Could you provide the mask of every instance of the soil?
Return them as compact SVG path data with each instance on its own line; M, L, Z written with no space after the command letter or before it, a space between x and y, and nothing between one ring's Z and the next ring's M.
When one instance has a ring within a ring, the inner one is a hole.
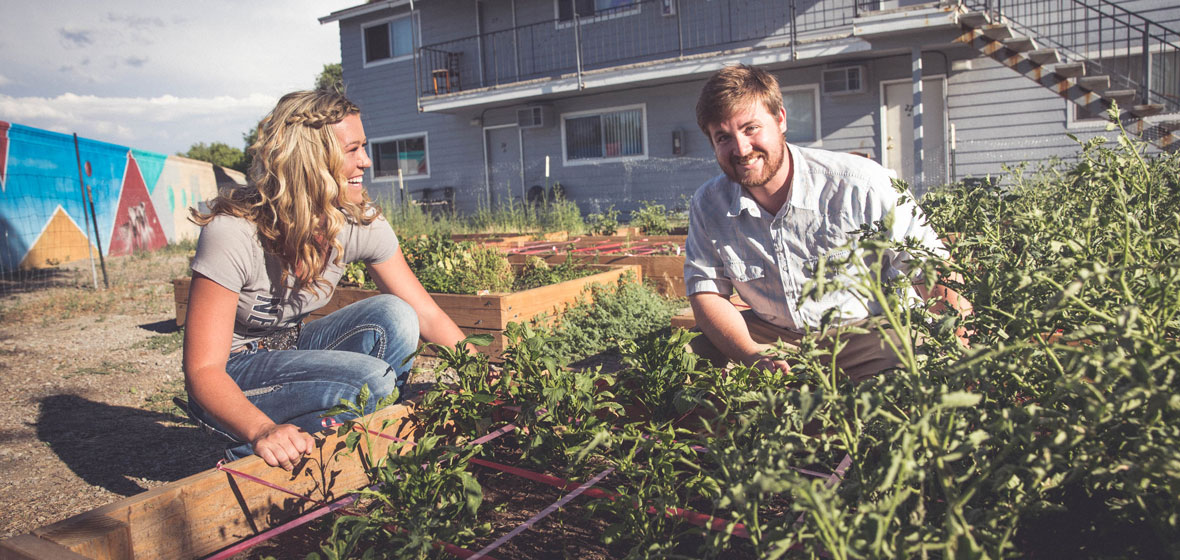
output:
M107 259L110 288L95 290L89 262L63 265L33 278L0 278L0 403L0 471L7 475L0 484L0 539L17 535L214 467L222 455L224 443L189 423L171 398L184 395L181 365L181 331L176 327L172 279L186 275L189 254L175 250ZM542 557L565 556L572 550L586 550L602 529L565 512L560 513L550 522L576 529L573 541L546 543L544 538L522 539L513 555L531 556L530 547ZM539 505L501 510L524 520L555 499L547 494L532 497ZM436 376L430 360L421 359L411 382L420 388ZM594 366L605 363L601 357L579 365ZM605 367L617 366L617 362L608 358Z

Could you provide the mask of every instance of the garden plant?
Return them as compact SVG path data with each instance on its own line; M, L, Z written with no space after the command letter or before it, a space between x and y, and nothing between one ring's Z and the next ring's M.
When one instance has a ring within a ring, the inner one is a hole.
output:
M367 457L378 490L366 491L365 509L337 519L324 549L375 558L443 555L441 541L479 548L488 542L487 504L479 501L471 476L486 461L513 464L579 483L609 472L576 511L605 525L601 536L611 556L634 558L830 557L835 558L1170 557L1180 539L1180 250L1180 156L1145 156L1145 146L1125 135L1112 147L1098 139L1085 142L1076 161L1049 166L1033 174L1014 169L1003 189L953 185L929 194L922 203L937 230L954 233L948 256L882 236L893 217L864 226L854 242L816 265L804 296L818 298L840 287L853 289L885 311L864 329L891 329L899 367L859 384L850 383L832 363L841 345L824 346L813 332L796 348L778 349L792 366L787 375L739 366L721 371L683 350L692 333L666 331L619 340L624 366L617 372L570 367L560 331L514 325L502 369L459 350L438 353L459 381L434 387L417 409L423 432L409 459ZM379 545L373 525L398 525L394 511L409 508L430 519L439 514L459 524L422 522L430 546L391 548ZM906 298L910 286L956 275L963 279L950 285L974 304L973 316L947 315ZM915 256L910 275L883 279L878 265L884 252L900 250ZM478 445L468 445L510 421L515 434ZM359 435L354 455L365 456Z

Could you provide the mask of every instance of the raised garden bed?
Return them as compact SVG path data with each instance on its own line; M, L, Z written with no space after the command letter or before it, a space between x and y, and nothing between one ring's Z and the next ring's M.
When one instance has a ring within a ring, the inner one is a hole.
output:
M372 493L350 494L379 480L414 489L424 483L414 478L449 460L452 477L461 472L479 485L462 488L470 504L472 490L497 507L477 506L478 517L453 518L394 499L386 505L414 522L450 524L478 523L482 528L456 546L431 530L427 541L454 557L547 558L572 554L590 558L616 557L623 550L597 539L617 524L648 520L663 545L688 556L713 535L722 540L710 546L729 557L755 557L754 532L726 507L716 508L700 495L644 494L647 464L665 476L678 455L704 464L720 459L727 447L706 448L711 440L680 429L672 440L657 409L636 403L639 368L610 388L610 377L567 370L538 371L540 356L513 361L515 378L488 386L486 361L452 357L448 365L461 371L459 386L437 388L421 401L382 409L367 418L318 436L316 451L291 473L267 466L257 457L246 458L1 542L0 558L161 558L234 557L250 547L318 519L370 519L369 527L348 522L345 534L365 530L358 553L368 546L384 546L389 535L406 532L378 514L384 511ZM606 452L563 470L560 463L528 458L530 453L553 453L533 438L542 438L559 446L555 457L570 456L559 447L584 445L589 427L612 439L611 446L636 446L633 452ZM321 525L261 553L300 558L328 539L339 548L345 538ZM830 469L803 462L795 471L830 488L838 484L852 460L837 455ZM774 524L788 526L800 519L784 496L774 496L759 510ZM426 503L452 509L443 483L430 489ZM676 426L699 428L706 417L676 414ZM519 406L503 400L471 399L473 390L477 395L520 396ZM522 340L523 357L545 339ZM682 338L664 341L664 351L682 349ZM456 462L454 452L431 453L445 445L466 455ZM563 397L552 394L559 386L569 389ZM732 425L722 418L710 430ZM635 432L646 418L656 422ZM382 460L396 466L383 472ZM456 405L462 409L457 416L448 411ZM443 444L432 443L440 434L446 438Z
M582 297L590 297L586 287L592 284L610 284L629 274L633 274L637 282L642 280L643 269L637 264L593 264L588 266L598 271L588 276L555 284L512 293L475 295L451 294L431 294L435 300L466 334L489 334L493 336L492 344L481 349L496 359L504 349L503 331L509 322L526 322L545 314L551 317L559 315L565 307ZM380 293L375 290L358 288L340 287L335 292L331 301L308 317L308 321L317 319L347 305ZM177 326L183 326L187 310L190 278L180 278L173 281L176 306Z
M541 257L551 264L564 262L568 257L585 264L637 265L642 268L644 276L656 285L661 293L667 296L685 297L686 293L683 276L685 236L652 236L648 237L600 236L586 236L572 239L565 243L536 241L505 249L512 263L523 263L530 256Z

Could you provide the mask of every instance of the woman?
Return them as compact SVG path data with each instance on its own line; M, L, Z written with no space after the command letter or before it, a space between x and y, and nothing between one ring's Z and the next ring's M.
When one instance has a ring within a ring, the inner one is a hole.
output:
M340 93L305 90L285 95L259 125L247 187L220 194L212 203L210 214L193 213L193 221L203 227L193 261L184 350L184 371L193 417L233 441L225 453L231 460L255 453L269 464L290 470L300 457L315 448L309 433L321 430L321 414L342 399L353 400L365 384L372 392L368 407L404 385L419 338L453 347L464 336L454 322L438 307L408 267L391 227L371 204L363 186L364 171L371 166L358 108ZM306 315L328 303L348 261L365 260L383 295L367 298L301 327Z

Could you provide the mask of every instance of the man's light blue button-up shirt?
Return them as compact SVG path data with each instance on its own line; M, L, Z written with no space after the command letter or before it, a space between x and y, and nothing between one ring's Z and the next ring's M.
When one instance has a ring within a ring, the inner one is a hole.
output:
M760 318L772 324L797 331L818 326L825 311L836 308L842 321L855 321L879 313L880 307L874 302L865 302L849 289L828 294L818 301L799 301L804 285L810 278L820 257L849 243L853 231L882 219L894 209L890 238L899 241L911 236L925 246L940 253L946 250L907 190L904 203L891 182L893 173L873 161L859 156L788 145L794 169L789 200L773 215L759 205L745 189L722 174L701 186L692 198L684 274L687 293L712 292L728 297L735 290ZM905 272L909 254L893 252L886 254L882 269L888 279Z

